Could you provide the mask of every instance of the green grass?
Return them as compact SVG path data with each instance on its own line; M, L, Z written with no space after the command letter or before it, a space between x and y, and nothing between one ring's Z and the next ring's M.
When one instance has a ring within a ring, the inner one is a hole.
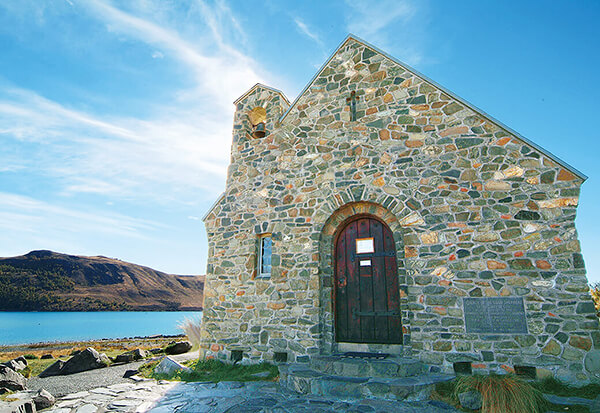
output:
M29 360L28 365L21 373L26 377L33 377L38 375L52 364L58 360L55 359L38 359L34 360Z
M161 361L159 360L155 360L149 362L142 365L138 368L138 375L142 376L143 377L152 378L153 376L153 371L156 366Z
M568 406L564 405L560 405L549 403L547 403L547 411L557 412L580 413L591 413L590 409L586 406L578 405L570 405Z
M160 375L153 372L154 368L158 363L157 361L143 365L140 369L140 375L153 378L160 379L175 380L187 382L195 382L199 381L208 382L233 381L250 381L273 380L278 376L279 372L276 366L265 362L258 364L247 365L229 364L214 360L197 360L187 363L191 370L190 372L180 371L171 376ZM253 374L268 372L269 374L264 377L258 377Z

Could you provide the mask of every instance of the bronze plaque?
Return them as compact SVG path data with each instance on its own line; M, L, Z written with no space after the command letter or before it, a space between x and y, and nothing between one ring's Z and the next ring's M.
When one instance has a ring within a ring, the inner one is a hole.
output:
M466 332L471 333L502 334L528 334L523 298L519 297L486 297L484 298L463 298L463 304Z

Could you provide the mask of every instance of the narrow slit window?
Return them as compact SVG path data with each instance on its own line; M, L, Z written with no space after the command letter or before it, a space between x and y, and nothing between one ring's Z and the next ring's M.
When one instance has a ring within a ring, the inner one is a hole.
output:
M350 97L346 98L347 105L349 106L350 112L350 120L352 121L356 121L357 119L357 113L356 109L357 103L358 98L355 91L351 91Z
M259 238L259 248L258 271L258 277L271 277L271 269L272 247L272 239L270 234L267 235L264 235Z

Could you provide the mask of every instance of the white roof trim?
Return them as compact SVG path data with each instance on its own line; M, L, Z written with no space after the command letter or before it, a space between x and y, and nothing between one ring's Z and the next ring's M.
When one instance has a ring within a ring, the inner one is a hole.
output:
M283 92L279 90L274 88L260 83L256 83L255 85L250 88L250 89L232 103L236 104L242 100L256 89L256 88L261 87L265 89L267 89L277 93L281 95L287 104L290 105L290 103L288 99Z
M204 222L208 216L221 201L225 196L225 192L223 192L212 205L202 218L203 223Z
M511 134L526 143L578 177L585 181L588 177L577 169L525 137L488 114L439 84L425 76L416 70L392 56L358 37L350 33L334 51L292 103L284 114L280 117L280 124L303 95L326 67L338 51L347 41L352 40L358 42L382 55L427 82L439 89L454 99Z

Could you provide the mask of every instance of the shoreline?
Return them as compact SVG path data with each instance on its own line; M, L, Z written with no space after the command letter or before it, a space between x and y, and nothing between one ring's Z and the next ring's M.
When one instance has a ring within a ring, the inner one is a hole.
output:
M10 347L27 346L33 347L37 346L54 345L75 343L116 341L129 340L157 339L164 338L176 338L186 335L182 333L180 334L160 334L145 336L132 336L126 337L108 338L104 338L84 340L77 340L55 341L46 341L25 343L9 344L0 344L0 351L4 348Z
M0 359L9 358L20 355L27 354L32 354L36 355L49 353L55 356L61 356L74 349L83 349L88 347L92 347L99 351L105 349L118 349L141 348L163 347L169 343L186 337L184 333L180 334L164 334L145 336L137 336L117 338L108 338L84 340L75 340L43 342L20 344L12 344L0 345Z
M202 319L203 312L197 311L178 311L176 312L0 312L0 349L7 348L38 347L68 343L106 341L139 340L184 334L180 327L190 320L196 323Z

